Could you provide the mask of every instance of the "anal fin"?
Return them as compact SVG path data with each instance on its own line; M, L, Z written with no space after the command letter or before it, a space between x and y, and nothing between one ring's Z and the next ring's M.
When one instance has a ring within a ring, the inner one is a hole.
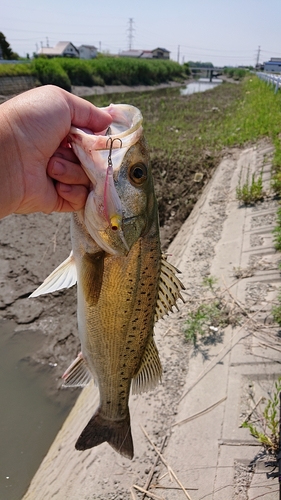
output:
M140 367L138 371L132 381L132 393L137 394L154 389L157 386L161 379L162 373L162 368L159 356L159 354L152 335L148 342L143 356L142 358Z
M61 387L84 387L88 385L92 379L92 375L83 357L82 352L80 352L75 360L71 364L65 372L62 377L64 381Z

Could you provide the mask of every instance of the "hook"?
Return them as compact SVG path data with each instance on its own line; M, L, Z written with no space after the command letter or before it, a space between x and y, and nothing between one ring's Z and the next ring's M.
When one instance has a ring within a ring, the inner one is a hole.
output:
M111 141L110 142L108 158L108 166L112 167L112 160L111 158L113 146L114 141L116 141L116 140L120 142L120 148L122 148L122 140L120 138L116 138L112 139L112 137L109 137L106 142L106 149L109 141Z

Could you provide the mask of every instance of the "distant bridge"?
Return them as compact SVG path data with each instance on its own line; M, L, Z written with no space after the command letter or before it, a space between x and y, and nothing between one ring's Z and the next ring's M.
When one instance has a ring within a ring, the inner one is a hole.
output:
M201 73L206 73L206 77L209 78L209 81L212 82L212 79L222 75L223 73L224 68L220 67L192 67L194 66L190 67L191 74L200 72Z

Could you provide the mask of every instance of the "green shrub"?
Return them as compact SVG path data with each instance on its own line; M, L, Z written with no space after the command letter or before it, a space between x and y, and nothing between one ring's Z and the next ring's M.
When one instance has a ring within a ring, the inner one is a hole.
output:
M0 64L0 77L3 76L11 77L12 76L28 76L33 74L33 71L30 63L22 64L18 63L16 64Z
M66 90L71 91L71 83L69 78L66 72L58 62L57 60L49 59L37 58L32 62L32 67L37 77L41 84L45 85L50 84L56 85Z
M94 85L94 82L92 73L91 68L87 61L67 58L63 58L61 59L56 59L56 61L63 69L67 74L70 81L72 85L77 85L77 86L81 85L90 86Z

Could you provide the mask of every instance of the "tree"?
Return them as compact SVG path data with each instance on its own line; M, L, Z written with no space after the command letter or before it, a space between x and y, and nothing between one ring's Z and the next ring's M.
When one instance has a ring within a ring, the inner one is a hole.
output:
M0 32L0 58L7 60L17 59L19 58L18 54L14 53L11 48L9 43L7 42L6 38L2 32Z

